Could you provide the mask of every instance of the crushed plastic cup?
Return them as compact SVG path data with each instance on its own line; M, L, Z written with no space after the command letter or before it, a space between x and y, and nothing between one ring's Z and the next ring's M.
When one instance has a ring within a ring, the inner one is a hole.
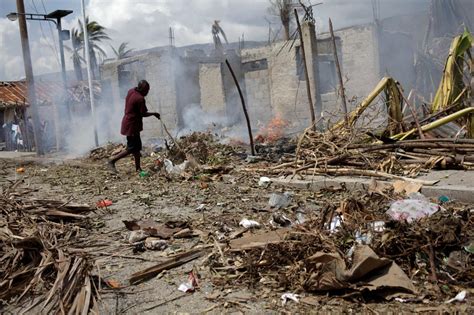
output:
M20 167L16 169L16 172L19 173L24 173L25 172L25 168L24 167Z

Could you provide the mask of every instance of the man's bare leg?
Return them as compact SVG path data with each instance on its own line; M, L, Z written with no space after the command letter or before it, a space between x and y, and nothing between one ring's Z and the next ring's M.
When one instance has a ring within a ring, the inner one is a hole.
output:
M115 163L121 159L127 156L131 153L129 150L124 150L115 156L110 160L108 161L107 165L110 171L117 173L116 166L115 168Z
M141 155L140 152L135 152L133 153L134 157L136 170L137 172L142 171L140 163L140 159Z

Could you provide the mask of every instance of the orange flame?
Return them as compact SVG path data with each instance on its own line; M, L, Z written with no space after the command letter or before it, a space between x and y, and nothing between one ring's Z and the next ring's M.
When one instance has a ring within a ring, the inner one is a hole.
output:
M255 139L258 142L263 143L267 142L268 143L274 142L283 137L284 135L284 129L289 125L288 121L284 120L278 113L267 125L261 128L258 134Z

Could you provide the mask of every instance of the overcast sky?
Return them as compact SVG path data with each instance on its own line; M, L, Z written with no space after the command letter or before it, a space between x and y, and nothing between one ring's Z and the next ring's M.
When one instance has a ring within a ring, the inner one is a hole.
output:
M220 20L229 40L236 41L243 32L246 40L266 40L268 33L268 24L265 17L273 21L272 27L276 32L280 27L277 19L268 14L269 0L86 0L86 10L91 19L106 27L111 41L102 45L112 57L109 45L116 47L122 42L129 42L130 48L141 49L164 45L168 44L168 27L174 27L176 45L180 46L198 43L212 42L210 28L214 20ZM23 63L21 51L18 23L9 21L5 16L10 12L16 11L16 2L12 0L0 0L0 81L17 80L24 76ZM315 8L315 15L320 26L324 29L327 19L331 17L336 28L370 22L372 18L371 0L313 0L313 3L325 2ZM59 58L57 54L57 39L53 23L29 21L28 26L34 73L38 74L59 71ZM63 28L68 29L76 26L81 11L80 0L24 0L27 13L43 13L61 9L69 9L75 12L64 19ZM427 10L429 0L380 0L381 8L381 18ZM67 69L72 69L70 56L66 55ZM69 40L66 44L71 45Z

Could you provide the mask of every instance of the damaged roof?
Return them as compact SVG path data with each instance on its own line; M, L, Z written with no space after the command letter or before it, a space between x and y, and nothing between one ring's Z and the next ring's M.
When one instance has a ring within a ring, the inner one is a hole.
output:
M29 105L27 100L28 94L26 81L0 81L0 107L25 106ZM53 82L37 81L35 84L36 96L38 101L42 103L53 103L54 96L54 92L61 88L60 83Z

